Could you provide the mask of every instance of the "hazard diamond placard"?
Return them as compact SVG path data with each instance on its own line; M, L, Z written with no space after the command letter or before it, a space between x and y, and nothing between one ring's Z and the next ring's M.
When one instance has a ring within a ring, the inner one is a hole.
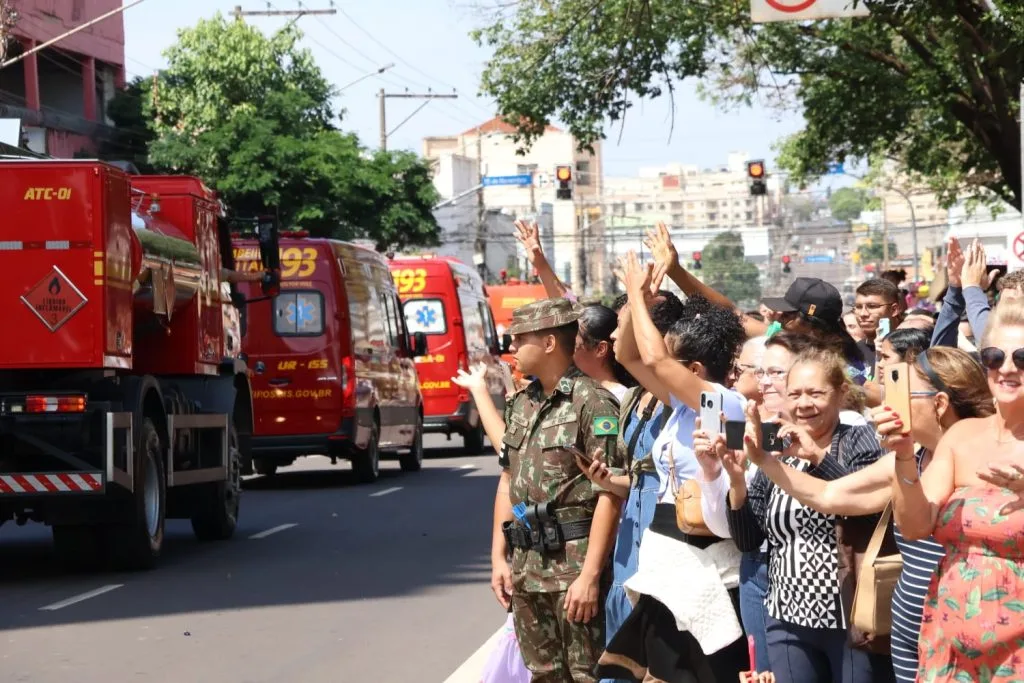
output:
M21 299L52 333L61 327L87 303L87 298L55 265L50 273L24 294Z

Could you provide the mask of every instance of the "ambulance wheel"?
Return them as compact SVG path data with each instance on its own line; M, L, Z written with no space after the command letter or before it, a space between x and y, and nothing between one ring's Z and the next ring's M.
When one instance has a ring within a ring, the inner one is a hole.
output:
M237 524L240 504L241 488L241 455L237 432L232 421L229 425L228 474L226 481L203 484L196 489L196 500L197 510L191 519L192 528L197 540L206 541L227 540L233 536Z
M56 554L60 565L69 571L89 571L99 569L103 555L102 546L101 527L85 525L54 525L51 530Z
M166 505L166 480L163 461L163 448L153 420L147 417L143 421L138 444L133 455L134 491L124 503L125 507L122 516L128 521L106 527L112 559L116 568L121 569L140 570L153 568L161 553L164 536Z
M415 472L421 470L424 456L423 443L423 420L422 416L418 416L413 442L408 452L399 455L400 467L403 472Z
M478 455L484 450L484 432L482 422L474 428L467 432L463 435L464 441L464 450L467 455Z
M379 433L379 427L376 421L372 425L370 436L366 448L357 450L352 461L353 467L357 480L361 483L373 483L378 479L380 470Z
M253 466L256 473L263 476L272 476L276 474L279 465L275 462L261 459L253 459Z

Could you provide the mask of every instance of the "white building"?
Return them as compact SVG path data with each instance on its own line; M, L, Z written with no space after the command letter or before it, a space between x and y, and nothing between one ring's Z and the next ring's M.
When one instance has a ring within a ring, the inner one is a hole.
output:
M577 141L568 133L552 126L522 155L514 139L514 128L499 118L495 118L457 135L426 137L423 142L423 155L429 160L438 160L448 153L475 160L477 164L477 180L470 188L481 183L481 178L495 179L529 175L533 181L522 184L487 185L479 191L485 209L515 218L540 219L545 252L559 276L581 293L598 291L607 271L603 249L589 248L591 241L602 239L600 196L602 189L600 143L596 144L594 154L577 150ZM572 201L556 199L555 169L563 164L573 168L573 197ZM511 224L507 233L486 235L487 245L504 240L514 248ZM498 272L491 270L490 274L493 278ZM475 192L472 202L478 200Z

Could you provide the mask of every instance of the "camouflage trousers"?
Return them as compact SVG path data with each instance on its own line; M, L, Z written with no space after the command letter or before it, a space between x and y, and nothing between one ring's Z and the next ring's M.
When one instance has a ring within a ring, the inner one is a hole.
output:
M512 596L512 606L516 635L524 662L531 673L531 683L596 683L594 671L605 644L603 599L599 599L598 615L587 624L568 622L564 608L565 592L547 593L517 593Z

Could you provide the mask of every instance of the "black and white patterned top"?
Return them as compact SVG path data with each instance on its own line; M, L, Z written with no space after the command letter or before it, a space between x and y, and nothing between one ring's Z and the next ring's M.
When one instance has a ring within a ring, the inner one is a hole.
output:
M848 628L840 591L838 545L835 516L820 513L804 506L777 486L759 470L749 485L746 503L738 510L728 509L729 527L739 549L744 552L756 550L767 537L769 545L768 591L765 600L768 613L778 620L811 628ZM838 425L829 453L816 467L805 461L787 458L787 464L824 480L834 480L874 463L883 453L872 427Z

